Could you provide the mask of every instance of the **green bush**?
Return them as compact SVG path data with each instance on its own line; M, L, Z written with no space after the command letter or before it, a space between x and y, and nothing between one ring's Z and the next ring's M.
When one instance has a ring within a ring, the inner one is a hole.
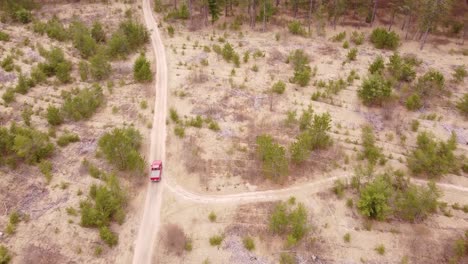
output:
M437 178L449 172L454 172L458 170L458 163L454 153L456 146L456 138L455 134L446 142L436 140L433 134L425 132L418 133L417 142L417 147L412 152L407 161L409 169L416 175L425 174L432 178Z
M296 264L296 258L294 256L289 253L285 252L284 252L280 254L280 258L279 263L282 264Z
M178 125L174 128L174 132L176 136L180 138L184 138L185 136L185 128L182 126Z
M304 29L299 21L293 21L288 24L288 26L289 32L294 35L306 36L306 32L305 29Z
M462 98L458 101L457 105L456 105L460 112L466 117L468 117L468 93L465 93Z
M24 24L30 23L32 20L32 14L30 10L27 10L23 8L21 8L16 11L14 16L16 21L18 21Z
M144 168L144 161L139 152L138 151L141 145L142 137L139 131L131 127L129 128L116 128L111 131L104 134L98 141L99 150L103 153L105 158L118 169L124 171L130 171L141 172Z
M360 198L358 202L357 206L360 212L365 216L374 219L381 220L385 220L391 210L391 208L389 204L389 200L392 194L392 190L390 184L382 177L384 176L379 176L369 183L361 190L360 194Z
M411 123L411 129L414 133L415 132L418 130L420 123L418 120L413 120Z
M49 184L52 178L52 171L53 167L51 162L47 160L42 160L39 164L39 168L42 174L45 176L47 184L48 182Z
M210 221L211 222L215 222L217 218L217 216L212 210L208 216L208 217Z
M210 237L209 241L211 246L220 246L224 238L222 235L215 235L211 237Z
M216 121L212 120L209 123L208 128L211 130L215 131L219 131L220 129L219 125Z
M244 247L249 251L251 251L255 249L255 245L254 240L250 237L244 237L243 242Z
M50 125L54 126L62 124L64 120L63 115L60 109L51 105L49 105L47 109L47 113L46 116L47 120Z
M201 128L203 125L204 120L203 119L200 115L198 115L194 118L191 118L187 123L188 126L196 127L197 128Z
M418 222L423 220L428 217L428 215L437 211L438 199L441 195L440 191L439 191L436 186L433 182L429 183L427 187L423 186L419 186L412 184L399 194L396 199L396 215L401 218L408 221L414 222Z
M309 65L309 60L310 60L308 56L303 50L299 49L292 51L291 53L288 57L288 63L292 63L292 64L294 68L294 76L289 80L293 83L296 83L303 87L307 85L309 83L312 73L312 71Z
M63 51L59 48L52 48L51 50L45 53L46 62L38 65L39 69L48 77L52 76L56 76L58 80L63 83L67 83L71 81L70 73L72 69L72 63L66 60Z
M67 31L64 27L62 23L58 20L58 18L54 16L54 17L45 23L39 22L35 23L33 27L34 31L38 33L42 34L46 33L48 37L59 41L64 41L68 39L69 35Z
M12 149L18 158L24 159L27 162L31 164L37 163L44 159L48 157L53 153L54 149L54 145L51 143L47 134L31 128L13 125L10 129L10 133L14 136Z
M171 25L170 24L167 28L168 34L171 38L174 37L175 31L174 27Z
M107 79L111 75L112 69L111 65L108 60L107 56L102 52L98 52L97 54L90 58L90 62L89 71L92 77L96 80L103 80Z
M282 182L288 173L288 160L287 160L284 147L274 142L273 138L269 135L261 135L256 138L257 148L257 153L262 164L262 169L263 173L266 177L271 179L275 182Z
M351 37L350 36L351 43L352 41L355 45L359 45L363 44L365 36L364 37L364 33L355 31L353 31Z
M347 60L350 61L355 61L357 56L357 52L358 52L357 48L352 48L347 54Z
M0 264L6 264L10 263L10 262L12 258L8 250L5 246L1 245L0 246Z
M144 54L141 54L136 60L133 67L134 77L135 81L140 82L151 82L153 77L151 70L150 62L147 60Z
M410 96L407 99L405 104L407 109L413 111L420 109L423 105L421 101L421 99L418 94L414 94Z
M78 135L73 133L65 133L58 138L57 143L60 147L64 147L71 143L77 142L81 140L80 139Z
M81 81L83 81L83 82L88 80L88 77L90 73L89 64L85 61L80 61L78 68L79 68L79 72Z
M346 186L344 182L342 180L338 179L334 181L333 191L337 196L340 199L344 197L344 192L346 188Z
M18 83L15 88L15 92L22 94L26 94L29 90L31 87L31 82L22 74L21 73L18 79Z
M399 40L400 42L399 36L395 32L391 31L390 32L383 28L377 28L372 31L370 38L370 41L373 43L376 48L381 49L386 49L395 50L399 45Z
M370 74L382 74L385 68L383 57L379 55L373 62L369 67L368 70Z
M442 73L436 70L431 69L422 76L418 77L417 83L414 88L417 93L423 98L428 98L440 94L444 92L445 84L445 79Z
M73 44L75 48L79 51L81 56L86 59L92 56L96 53L98 47L96 40L92 36L90 31L84 23L76 19L71 22L71 23L68 29Z
M119 29L113 33L108 43L108 53L111 58L117 58L122 59L133 52L137 50L149 41L149 34L147 30L143 25L130 20L128 20L119 24Z
M346 233L343 237L344 242L349 243L351 241L351 237L350 233Z
M361 86L358 90L358 95L365 105L376 105L380 106L384 102L390 99L392 91L391 85L390 81L385 80L381 75L369 75L363 82Z
M3 93L2 98L4 100L5 104L8 104L14 101L15 99L15 89L11 88L9 88Z
M175 123L179 123L180 119L179 118L179 114L178 116L177 110L171 107L170 110L170 116L171 120Z
M342 31L344 32L341 32L331 38L332 41L335 42L339 42L343 41L346 37L346 31Z
M186 4L182 4L182 6L178 9L171 11L167 14L166 18L171 19L177 19L186 20L189 18L190 14L188 8Z
M379 159L383 158L383 155L380 148L375 145L376 140L374 134L373 128L370 126L363 126L362 131L361 138L363 147L362 151L359 156L363 159L367 159L371 165L375 165Z
M11 55L7 55L1 62L0 65L6 72L10 72L13 71L15 66L14 63L13 57Z
M36 66L31 69L31 81L35 84L39 84L45 82L47 78L46 74L42 71L40 67Z
M466 71L464 64L459 66L455 67L453 74L452 74L454 82L459 83L463 82L464 80L468 75L467 69Z
M9 34L6 33L2 31L0 31L0 41L8 42L10 39L10 38Z
M92 26L91 31L91 35L94 40L98 43L102 43L106 42L106 35L103 29L102 25L99 21L95 21Z
M380 255L384 255L385 253L385 246L383 244L379 244L381 245L378 245L375 249L376 252Z
M118 236L114 233L106 226L102 226L99 230L100 237L105 243L111 247L112 247L118 244Z
M62 109L65 115L69 118L75 121L86 119L90 118L103 103L104 97L102 89L99 85L96 84L91 87L82 89L77 91L76 95L66 94L64 103Z
M307 223L307 211L302 203L298 203L295 208L288 208L287 204L282 202L278 202L270 216L269 230L274 234L287 234L287 239L286 244L288 247L296 245L307 233L309 230Z
M290 80L294 83L296 83L302 87L303 87L307 86L311 78L311 70L310 66L306 65L308 66L304 66L295 70L293 78Z

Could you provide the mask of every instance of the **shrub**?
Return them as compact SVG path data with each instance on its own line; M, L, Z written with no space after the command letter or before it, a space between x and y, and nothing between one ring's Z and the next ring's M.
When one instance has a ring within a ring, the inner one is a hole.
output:
M212 211L208 216L208 217L210 221L211 222L215 222L217 218L216 214Z
M463 115L465 115L465 117L468 117L468 93L465 93L464 95L459 101L456 106Z
M3 93L2 98L4 100L5 104L8 104L14 101L15 99L15 89L11 88L9 88Z
M0 31L0 41L8 42L10 39L10 38L9 34L6 33L2 31Z
M276 182L281 182L288 173L288 160L286 159L285 150L282 146L274 142L273 138L269 135L262 135L257 137L256 141L257 145L257 153L262 164L262 169L263 173L266 177L271 179Z
M18 81L18 83L15 88L15 91L18 93L22 94L26 94L29 90L31 86L30 83L24 75L20 74Z
M358 52L357 48L353 48L347 53L347 57L348 61L355 61L357 56L357 52Z
M363 82L361 86L358 90L358 95L361 99L365 105L382 105L382 103L390 98L392 92L391 83L379 75L369 75Z
M182 126L179 125L175 127L174 130L175 135L180 138L184 138L185 136L185 128Z
M120 170L128 170L138 172L142 172L144 165L144 161L139 152L138 151L141 145L142 137L139 131L133 128L116 128L109 132L105 133L98 141L99 150L103 153L105 158L112 164L116 166Z
M91 35L94 40L99 43L103 43L106 42L106 35L102 27L102 25L99 21L95 21L92 26L91 31Z
M112 219L118 222L122 222L125 215L123 210L126 202L126 196L121 188L118 180L114 174L109 174L104 185L97 185L93 184L90 189L88 199L80 202L81 221L81 225L85 227L99 227L108 226Z
M250 237L244 237L243 242L244 247L249 251L251 251L255 249L255 245L254 240Z
M36 66L31 69L31 81L35 84L39 84L44 82L47 78L46 74L42 71L40 67Z
M15 64L14 66L14 61L12 56L11 55L8 55L1 61L0 65L6 72L10 72L13 71Z
M454 250L457 257L462 257L466 254L468 245L466 241L463 239L457 239L455 242L454 246Z
M46 62L38 65L39 69L48 77L52 76L56 76L58 80L64 83L68 83L71 79L70 73L72 69L72 65L71 62L66 60L63 51L59 48L52 48L51 50L45 53Z
M381 175L365 186L360 193L360 198L357 205L358 208L361 213L362 214L367 217L379 220L384 220L387 216L391 209L389 205L389 199L392 194L391 186L389 184Z
M280 254L280 258L279 263L282 264L296 264L296 258L292 255L286 252L284 252Z
M304 29L299 21L293 21L288 24L288 26L289 32L294 35L298 35L305 36L306 34L306 33L305 29Z
M199 115L198 114L195 118L191 118L187 123L187 125L192 126L197 128L201 128L203 125L203 118Z
M3 264L8 264L11 260L12 258L8 250L5 246L1 245L0 246L0 263Z
M57 143L59 146L63 147L68 145L68 144L80 141L80 139L78 135L73 133L66 133L64 134L58 138Z
M79 72L81 81L83 81L83 82L88 80L89 72L90 74L89 64L85 61L80 61L79 66Z
M414 94L410 96L407 99L405 104L407 109L413 111L420 109L423 105L420 98L418 94Z
M418 120L413 120L411 123L411 129L414 133L415 132L418 130L420 123Z
M220 246L224 238L222 235L215 235L211 237L210 237L209 241L211 246Z
M179 123L180 119L179 120L179 116L176 110L177 109L175 109L171 107L170 110L170 117L173 122L178 123Z
M288 58L288 62L291 62L294 68L294 74L293 79L292 77L290 81L293 83L296 83L303 87L304 86L305 86L309 83L311 76L312 71L309 65L309 59L308 55L302 50L298 49L290 53Z
M47 134L31 128L24 127L12 126L9 131L14 135L14 141L12 148L15 153L18 157L23 159L27 162L31 164L37 163L44 159L48 157L53 153L54 149L54 145L51 143Z
M209 123L208 129L209 128L211 130L215 131L219 131L220 129L219 125L216 121L212 120Z
M295 70L293 78L290 80L294 83L296 83L302 87L307 86L311 78L311 70L310 66L305 66Z
M444 91L445 81L444 75L439 72L439 71L432 69L431 69L422 76L418 78L418 79L417 83L415 87L415 91L423 98L430 97L437 95Z
M332 41L335 42L339 42L343 41L346 37L346 32L344 31L342 32L341 32L331 38Z
M460 66L455 67L454 71L452 75L454 80L454 82L459 83L463 82L465 77L467 77L468 75L467 70L466 70L464 65L460 65Z
M53 167L51 162L47 160L42 160L39 164L39 168L41 173L45 176L47 184L48 182L49 184L52 178L52 171Z
M174 37L175 31L174 27L171 25L170 24L167 28L168 33L171 38Z
M96 80L103 80L107 79L110 75L112 70L111 65L103 52L98 52L97 54L90 58L90 64L89 71L92 77Z
M23 8L21 8L16 11L14 16L16 21L18 21L24 24L30 23L32 20L32 14L30 10L27 10Z
M441 194L434 183L430 182L427 187L423 186L419 186L412 184L409 186L397 196L396 205L396 215L405 220L413 222L417 221L421 221L425 219L430 214L436 212L438 203L438 198L440 198Z
M342 180L338 179L334 181L333 191L337 196L340 199L344 197L344 192L346 188L346 187Z
M54 126L62 124L64 120L63 117L63 115L60 109L51 105L49 105L47 109L47 112L46 117L49 124Z
M351 237L350 233L346 233L343 237L344 242L349 243L351 239Z
M385 253L385 246L383 244L379 244L375 249L376 252L380 255L384 255Z
M104 98L102 88L96 84L91 87L78 90L75 96L69 95L71 94L66 94L64 103L62 109L66 116L71 119L76 121L89 118L93 115L103 102Z
M349 42L348 41L344 41L342 46L344 49L348 49L349 47Z
M141 54L136 60L133 67L134 77L135 81L140 82L151 82L153 77L152 75L150 63L146 58L144 54Z
M129 54L135 51L149 41L149 34L146 28L141 24L135 22L131 20L128 20L123 22L119 25L119 29L113 33L108 43L108 53L111 58L125 58Z
M456 171L458 166L456 158L453 152L456 148L456 137L454 133L449 140L445 142L435 140L434 135L426 132L422 132L418 134L417 141L417 147L412 152L407 161L409 169L416 175L422 174L426 174L431 178L437 178L447 173Z
M376 48L381 49L387 49L394 50L398 47L400 39L399 38L398 34L392 31L388 31L383 28L377 28L372 31L370 38L370 41L373 43Z
M60 22L56 16L53 17L53 18L48 21L44 24L40 22L36 23L34 26L34 30L38 33L42 34L46 33L47 34L49 38L55 39L59 41L64 41L68 39L69 35L67 31L64 27L62 23Z
M368 71L369 71L370 74L381 74L385 68L383 57L379 55L373 62L369 67Z
M100 237L105 243L111 247L112 247L118 244L118 236L113 232L106 226L102 226L99 230Z
M286 84L282 81L281 80L277 82L272 86L272 91L278 94L283 94L285 90L286 86Z
M287 204L279 201L275 207L270 217L270 222L269 226L272 233L277 234L281 234L288 233L287 238L287 246L294 246L298 242L305 236L309 229L307 225L307 211L302 203L297 204L296 209L291 209L287 208Z
M97 44L95 40L91 35L89 30L84 23L78 20L74 20L70 25L68 30L69 30L73 45L79 51L81 56L86 59L95 54L97 49Z
M361 139L362 141L363 149L360 155L362 159L363 158L367 159L371 165L375 165L379 159L380 159L384 156L383 155L380 148L378 148L375 144L375 139L374 132L371 126L364 126L362 129Z
M364 33L355 31L353 31L351 37L350 36L351 43L352 41L355 45L359 45L363 44L364 40L365 36L364 38Z
M176 19L186 20L189 18L190 14L188 8L186 4L182 4L182 6L178 9L176 9L172 11L167 14L167 18L171 18Z

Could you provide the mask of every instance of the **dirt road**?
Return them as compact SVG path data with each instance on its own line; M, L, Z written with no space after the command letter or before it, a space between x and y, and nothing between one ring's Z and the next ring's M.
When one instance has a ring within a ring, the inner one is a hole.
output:
M351 175L341 175L297 186L276 190L262 191L223 195L216 195L198 194L191 192L176 184L170 177L171 176L164 173L162 183L148 183L144 210L137 237L135 243L133 261L134 264L142 264L151 263L153 253L160 224L160 212L163 192L167 187L167 190L173 192L182 198L201 203L226 203L233 202L237 203L248 202L263 200L276 200L288 197L299 191L306 191L310 193L321 191L332 187L335 179L349 179ZM151 33L151 44L156 57L156 70L157 68L155 87L156 92L153 125L151 132L151 143L149 161L159 159L165 162L166 120L167 107L168 73L165 50L157 24L153 14L149 0L143 0L143 8L144 20L148 29ZM441 189L468 192L468 188L449 184L437 184ZM426 184L425 180L414 180L418 184Z
M153 124L151 132L151 140L149 162L155 159L165 161L166 122L167 100L167 66L165 50L159 32L157 25L154 18L149 0L143 0L143 11L145 24L150 32L150 41L156 57L156 78L155 86L156 94L155 98ZM135 244L133 263L138 264L151 263L151 259L155 245L155 241L160 224L160 212L164 185L160 184L154 184L150 182L148 185L143 215Z

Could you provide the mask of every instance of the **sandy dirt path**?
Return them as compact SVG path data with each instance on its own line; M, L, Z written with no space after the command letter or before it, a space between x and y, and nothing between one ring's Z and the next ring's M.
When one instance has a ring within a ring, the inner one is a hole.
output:
M151 139L149 162L156 160L162 160L164 165L165 155L166 125L167 97L167 66L165 50L160 35L157 25L154 18L149 0L143 0L143 12L145 24L150 32L150 38L152 47L156 57L156 76L155 89L156 93L155 98L153 124L150 137ZM160 212L164 185L149 182L148 184L143 214L134 248L133 263L138 264L151 263L151 259L155 245L155 241L160 225Z
M154 248L156 247L156 240L160 225L160 212L163 192L165 188L183 198L192 201L202 203L228 203L233 202L237 203L267 200L279 200L293 195L299 191L306 191L312 193L328 189L333 186L334 181L338 179L349 180L352 175L340 175L309 183L277 190L258 191L224 195L209 195L190 192L174 182L166 173L161 183L148 183L143 214L135 244L133 260L133 264L140 264L151 263ZM151 141L149 161L157 159L165 161L166 121L167 106L168 72L165 50L161 37L149 0L143 0L143 7L144 21L151 35L151 44L156 57L156 73L155 92L156 90L153 124L151 132ZM437 185L442 189L468 192L468 188L454 185L441 183ZM418 184L427 184L426 180L413 180Z

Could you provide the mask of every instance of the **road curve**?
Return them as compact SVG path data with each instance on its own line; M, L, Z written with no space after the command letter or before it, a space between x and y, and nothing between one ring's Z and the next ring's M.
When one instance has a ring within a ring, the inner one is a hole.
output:
M296 191L306 190L311 193L328 189L333 186L334 181L338 179L349 180L351 175L343 175L331 177L316 181L296 186L275 190L257 191L223 195L215 195L195 193L187 190L178 184L165 174L161 183L148 183L143 215L135 243L133 259L133 264L147 264L151 263L154 248L156 247L156 240L160 225L160 214L163 192L165 188L182 198L193 202L204 203L227 203L234 202L239 203L256 201L279 200L294 195ZM155 98L153 124L151 132L151 140L149 161L159 159L165 161L166 124L168 79L168 72L165 50L157 24L153 14L149 0L142 0L143 6L144 21L150 33L151 44L156 58L156 77L155 88L156 94ZM468 192L468 188L451 184L439 183L437 184L441 189ZM427 181L419 179L414 179L415 184L426 184Z
M165 161L166 122L167 102L167 64L165 50L157 25L155 21L149 0L143 0L143 13L145 23L150 33L150 40L156 59L155 95L153 123L150 140L151 140L149 162L155 159ZM149 182L148 184L143 214L135 244L133 259L133 264L150 264L155 246L155 241L160 225L160 212L164 185Z

